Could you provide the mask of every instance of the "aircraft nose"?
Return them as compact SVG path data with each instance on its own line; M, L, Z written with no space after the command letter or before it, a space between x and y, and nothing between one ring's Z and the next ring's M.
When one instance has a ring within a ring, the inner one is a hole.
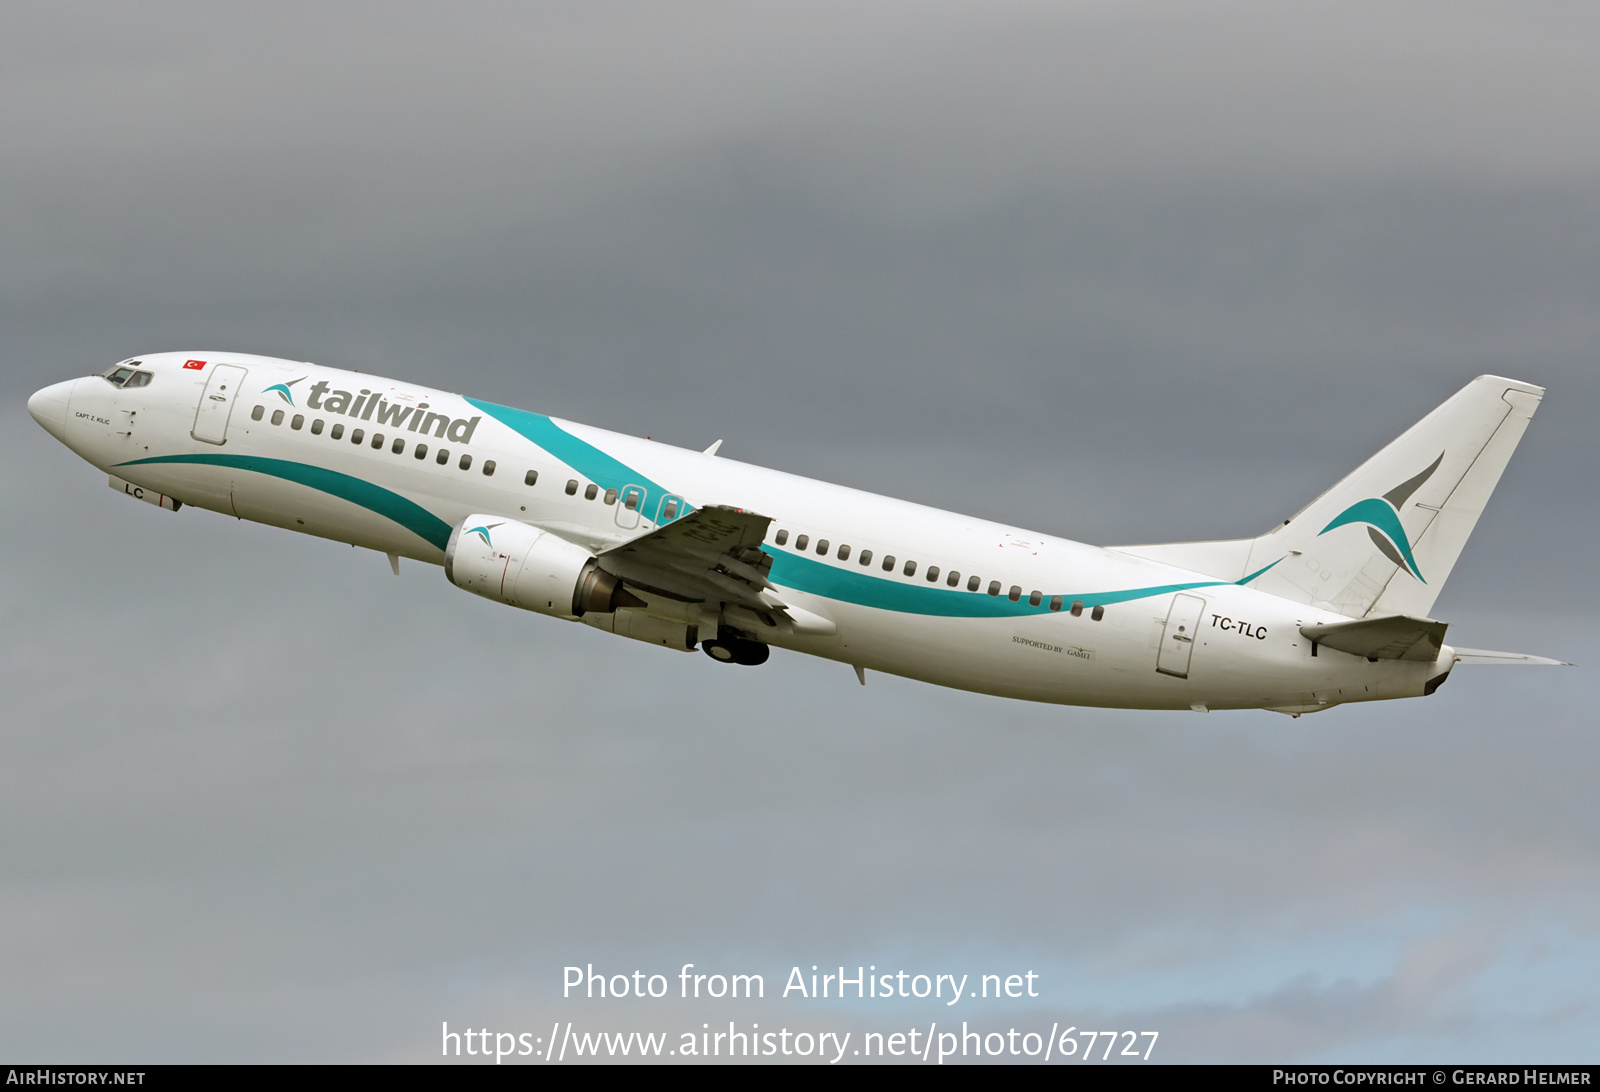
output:
M59 441L65 442L67 416L71 393L77 380L70 380L51 385L36 391L28 400L28 409L31 415L42 427Z

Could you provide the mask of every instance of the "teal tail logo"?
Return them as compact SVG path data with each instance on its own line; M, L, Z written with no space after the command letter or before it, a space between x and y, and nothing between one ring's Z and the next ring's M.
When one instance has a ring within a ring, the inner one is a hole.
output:
M262 393L276 392L290 407L295 405L290 388L295 384L302 381L305 377L303 376L296 379L283 383L274 384L264 389Z
M1393 563L1407 570L1421 582L1426 583L1414 559L1411 545L1399 517L1400 508L1438 469L1443 457L1442 452L1434 462L1419 474L1378 498L1368 498L1348 507L1319 532L1319 536L1346 524L1365 524L1373 544Z
M493 548L490 532L495 528L501 526L501 523L490 524L490 525L474 527L467 530L466 534L477 534L484 542L488 547Z

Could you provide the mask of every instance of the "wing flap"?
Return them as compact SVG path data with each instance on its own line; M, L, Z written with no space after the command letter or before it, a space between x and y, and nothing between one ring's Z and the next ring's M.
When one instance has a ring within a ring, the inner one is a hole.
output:
M771 594L767 576L773 559L760 548L772 520L768 517L733 507L711 506L695 509L674 521L597 555L601 568L623 580L688 601L736 603L754 610L782 609L782 604Z

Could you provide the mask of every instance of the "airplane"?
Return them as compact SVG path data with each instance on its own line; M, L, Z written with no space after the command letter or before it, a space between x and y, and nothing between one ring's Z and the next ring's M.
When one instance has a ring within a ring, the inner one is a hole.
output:
M1545 391L1541 386L1481 375L1291 518L1252 539L1098 547L721 458L718 442L697 452L380 376L243 353L148 354L35 392L27 408L45 430L108 477L111 488L171 512L191 506L385 553L396 576L402 557L441 566L455 587L496 602L736 666L764 663L772 646L846 663L864 686L869 670L995 696L1067 705L1184 710L1266 709L1297 716L1346 703L1431 695L1459 664L1559 664L1545 657L1452 647L1430 610Z

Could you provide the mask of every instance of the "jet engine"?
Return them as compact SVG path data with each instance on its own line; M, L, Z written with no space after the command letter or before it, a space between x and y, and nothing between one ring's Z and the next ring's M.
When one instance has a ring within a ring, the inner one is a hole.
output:
M557 536L515 520L474 513L454 527L445 551L445 574L458 588L513 606L570 620L592 613L611 614L620 607L643 608L646 603L626 590L614 576L602 570L592 552Z

